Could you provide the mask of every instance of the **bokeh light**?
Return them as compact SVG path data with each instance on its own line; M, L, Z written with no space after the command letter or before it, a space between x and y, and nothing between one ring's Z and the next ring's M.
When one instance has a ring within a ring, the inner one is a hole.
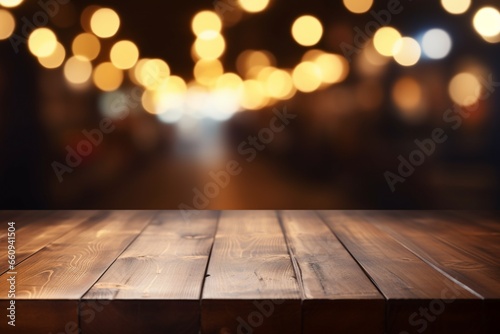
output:
M187 90L187 85L185 81L180 77L175 75L171 75L173 76L170 76L165 80L161 84L156 91L158 95L159 94L181 94L186 92Z
M312 62L302 62L294 68L292 76L294 86L301 92L311 92L319 88L321 84L323 79L320 67Z
M119 88L123 81L124 77L122 70L114 66L114 64L110 62L106 62L97 66L94 71L93 76L93 81L97 88L103 91L113 91Z
M74 55L87 58L89 60L94 60L99 54L101 47L99 40L96 36L90 33L82 33L75 37L72 44L72 50Z
M426 56L432 59L440 59L444 58L448 55L451 50L452 46L452 41L450 35L445 31L441 29L430 29L423 35L422 42L422 49Z
M212 60L203 59L198 61L195 65L193 72L195 80L200 84L206 86L211 86L215 84L219 76L223 75L223 65L218 59Z
M192 30L196 36L200 36L204 32L210 31L218 33L221 31L222 26L222 22L218 15L214 12L210 11L201 11L195 15L193 19L191 24Z
M13 8L18 6L25 0L0 0L0 5L7 8Z
M414 78L410 77L403 77L398 80L393 87L392 92L392 98L395 105L407 116L411 116L421 106L422 96L422 89L420 84Z
M490 7L483 7L476 12L473 19L473 24L476 31L482 36L488 37L492 37L500 34L500 12L496 8Z
M269 4L269 0L238 0L239 3L241 7L242 8L246 11L252 13L260 12L266 9Z
M346 59L342 56L334 54L326 54L319 55L313 62L320 68L321 72L322 82L328 84L332 84L340 82L344 80L347 76L349 72L349 64Z
M319 56L324 54L326 53L322 50L318 49L310 49L304 53L301 59L303 61L310 61L314 62Z
M225 50L225 43L224 39L221 34L215 33L209 33L211 34L206 34L199 36L196 40L194 45L194 49L198 57L202 59L206 59L210 60L219 58L223 54Z
M87 82L90 78L92 74L92 64L86 58L74 56L67 60L64 66L64 75L67 81L73 84L82 84Z
M415 65L419 61L421 54L421 48L418 42L414 39L410 37L403 37L394 43L393 56L396 62L403 66L410 66Z
M393 55L394 46L398 40L402 37L398 30L392 27L383 27L378 29L374 36L373 41L374 46L377 51L382 55L388 57L394 56Z
M113 10L109 8L100 8L94 12L91 18L90 25L93 33L99 37L104 38L108 38L114 36L117 32L120 26L120 19L117 13Z
M60 43L58 41L56 48L53 53L46 57L38 57L38 60L40 64L44 67L48 69L54 69L60 67L63 63L65 59L66 55L66 52L64 46Z
M28 39L28 47L32 54L38 57L47 57L51 55L55 51L58 42L55 34L50 29L46 28L38 28L33 31L30 35Z
M482 36L483 39L487 42L492 44L499 43L500 43L500 33L494 36Z
M311 46L317 44L320 40L322 36L323 32L323 27L321 23L318 19L313 16L308 15L304 15L296 19L293 24L291 29L292 35L295 41L299 44L303 46Z
M149 59L139 65L137 68L136 76L139 82L145 87L150 90L154 90L166 79L170 76L171 71L169 66L164 60L160 59Z
M261 68L257 71L256 70L256 75L253 75L253 78L258 80L263 84L265 85L267 81L270 76L276 69L276 68L272 66L270 66Z
M176 123L182 116L184 111L183 108L187 86L183 79L174 75L165 80L159 88L155 92L153 99L156 106L156 110L163 122L170 123Z
M116 68L121 69L129 69L133 67L137 62L139 58L139 51L137 46L133 42L126 40L120 41L114 44L112 48L110 53L110 57L111 61Z
M141 73L143 65L147 63L150 59L148 58L142 58L140 59L139 59L134 67L128 70L129 77L132 82L137 85L142 85L144 86L141 81Z
M11 36L15 29L16 24L14 18L10 12L6 10L0 9L0 40L3 40L8 38Z
M258 72L260 68L271 66L275 64L275 60L273 55L269 52L264 50L244 50L238 57L236 63L236 67L239 73L246 78L252 73Z
M476 103L480 96L482 87L480 82L474 74L466 72L462 72L454 76L451 80L449 84L448 91L451 99L455 103L461 106L470 106Z
M234 73L228 72L229 73L224 73L224 74L217 78L216 83L215 85L217 90L227 90L232 91L238 93L239 90L241 90L243 82L242 78L238 76L238 75Z
M345 6L350 12L358 14L367 12L372 6L373 4L373 0L343 0L343 2Z
M143 93L141 100L141 103L145 111L146 111L152 114L157 114L158 112L157 106L155 100L156 96L154 91L146 90Z
M466 12L469 8L471 4L471 0L441 0L441 4L446 11L452 14L462 14Z
M102 7L95 5L91 5L86 7L85 7L80 16L80 23L84 31L87 32L92 33L91 22L92 17L96 11L102 8Z
M262 83L257 80L245 80L243 83L243 91L242 98L240 102L241 106L246 109L251 110L257 110L263 108L267 104L268 100L266 94L265 89L262 84Z
M294 90L294 87L291 75L286 71L278 69L272 72L269 76L266 82L266 91L269 96L273 98L280 99L286 99L290 97Z

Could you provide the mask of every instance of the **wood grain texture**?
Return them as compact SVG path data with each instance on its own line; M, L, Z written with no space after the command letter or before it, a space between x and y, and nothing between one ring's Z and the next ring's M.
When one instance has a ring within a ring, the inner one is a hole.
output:
M472 223L463 224L446 218L447 216L428 215L423 218L420 213L362 212L361 214L368 220L391 235L402 244L427 262L474 291L485 300L485 313L491 315L500 310L500 252L499 248L500 242L500 234L486 230L482 226ZM485 319L484 332L500 332L500 323L495 319L499 312L493 318L488 315ZM404 228L400 228L403 218L405 223Z
M229 211L221 213L220 220L217 212L202 212L185 222L180 212L128 211L0 211L0 220L17 220L17 268L16 329L9 328L6 321L0 322L0 333L56 334L65 333L216 333L220 334L297 333L468 333L500 333L500 232L495 214L482 212L442 211L405 211L391 212L369 211ZM0 309L7 309L7 273L0 276ZM6 229L0 232L0 247L5 241ZM4 264L6 253L0 252L0 270Z
M198 333L200 329L200 296L209 255L212 246L218 218L219 212L201 211L187 223L179 211L166 211L157 216L131 245L119 257L83 298L81 314L92 313L93 305L107 301L106 306L89 320L89 316L81 319L82 333L109 333L113 330L122 333Z
M71 231L45 247L17 266L16 295L16 301L36 300L29 312L38 315L36 319L42 327L45 318L53 318L49 305L59 305L63 310L62 301L78 300L85 294L112 263L149 222L153 216L154 212L136 211L119 211L115 212L103 212L89 220L84 224L80 224ZM78 309L78 303L71 303L75 307L71 309L64 307L64 313L71 314L70 318L61 317L51 325L54 331L64 328L68 322L73 322ZM8 285L5 274L0 276L0 298L5 300ZM15 330L28 332L35 324L20 320ZM7 322L0 322L0 330L6 330Z
M459 221L465 222L464 226L465 225L478 225L493 231L496 232L500 232L500 211L484 211L456 210L444 211L449 216L454 216Z
M202 296L202 333L300 333L300 292L283 234L276 213L272 211L224 211L221 216L210 260Z
M388 301L386 324L386 332L391 333L407 332L412 333L439 333L443 332L456 333L478 333L481 322L481 299L467 290L461 285L447 278L426 263L386 233L353 212L327 211L321 211L321 215L332 230L357 261L364 269ZM400 228L405 228L403 221Z
M18 230L32 223L43 220L48 217L55 214L55 211L46 210L40 211L22 211L12 210L10 211L0 211L0 222L2 227L6 227L0 230L0 238L5 238L7 235L7 222L15 222L16 230Z
M309 211L284 211L280 214L287 241L292 255L300 273L300 281L303 287L304 296L302 306L303 333L347 333L384 333L385 302L384 298L352 257L315 212Z
M98 213L95 211L56 211L52 212L41 212L35 215L21 215L15 220L16 224L16 236L15 240L16 252L16 263L18 264L47 245L68 232L93 215ZM0 252L0 274L5 273L8 269L8 256L7 252ZM0 238L0 249L6 249L7 241L7 236L5 232ZM8 231L5 227L4 231Z

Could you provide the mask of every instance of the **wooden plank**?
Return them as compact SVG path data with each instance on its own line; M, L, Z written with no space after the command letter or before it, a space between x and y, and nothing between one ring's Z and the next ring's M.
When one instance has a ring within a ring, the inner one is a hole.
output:
M301 326L300 317L300 301L301 295L283 234L275 212L269 211L224 211L221 216L210 260L202 296L202 333L300 333Z
M218 218L218 212L201 211L188 222L185 222L179 211L166 211L157 216L131 245L119 257L83 298L80 323L82 327L82 333L189 333L198 334L200 329L200 296L209 255L212 246Z
M384 333L385 300L356 262L315 212L309 211L283 211L281 217L284 231L292 256L296 263L304 293L302 309L303 334L333 333Z
M456 220L464 221L467 223L473 223L473 225L479 225L490 230L495 232L500 233L500 212L496 211L472 211L466 210L462 211L458 211L447 211L446 213L455 217L459 219Z
M40 212L36 211L34 216L22 216L15 220L16 224L15 238L16 254L16 262L18 265L27 258L58 238L68 232L93 215L98 213L95 211L68 211ZM0 275L4 273L8 270L8 253L3 251L0 255ZM0 249L6 249L7 241L7 236L5 233L0 239ZM7 227L3 230L7 231Z
M14 210L7 211L0 211L0 221L2 226L6 226L7 222L15 222L16 228L18 230L30 224L44 219L50 216L55 214L55 211L44 210L42 211L15 210ZM5 238L7 234L7 227L0 229L0 238Z
M352 212L322 211L321 215L332 230L369 276L386 298L388 303L386 325L386 333L420 333L425 331L429 333L478 333L481 322L481 299L464 288L461 284L449 279L423 261L388 234L361 217Z
M150 221L154 213L143 211L136 212L128 211L120 211L101 215L78 226L21 263L17 268L16 283L16 304L23 312L19 314L19 320L16 324L16 331L28 333L39 333L39 328L48 329L53 332L66 332L67 328L78 324L78 301L85 293ZM8 291L7 273L0 276L0 309L6 309L9 300L5 299ZM7 324L4 320L0 325L0 332L7 330ZM50 312L59 309L57 318ZM54 319L50 324L44 324L45 319Z
M418 216L402 217L402 213L371 213L361 213L375 224L388 233L418 256L477 293L485 300L484 307L485 316L483 330L486 333L500 332L500 323L497 318L500 310L500 247L500 235L490 232L485 232L471 221L466 227L462 223L446 220L442 215L435 219L433 213L428 213L426 219L422 219ZM461 229L477 233L466 234ZM400 228L403 220L406 228Z

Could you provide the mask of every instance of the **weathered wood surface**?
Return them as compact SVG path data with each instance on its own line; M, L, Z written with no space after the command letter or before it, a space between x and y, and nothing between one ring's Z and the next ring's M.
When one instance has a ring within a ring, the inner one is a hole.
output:
M132 211L116 211L114 212L102 212L83 223L76 226L69 232L47 245L17 266L16 285L16 303L19 307L18 314L20 319L16 325L16 331L31 333L37 333L39 327L48 328L54 332L65 332L67 326L71 327L78 322L78 307L79 301L113 262L152 219L154 212ZM0 308L5 310L9 301L5 299L9 288L7 278L10 274L8 272L0 276ZM7 329L7 323L3 320L0 324L2 332ZM60 313L54 318L53 309L60 309Z
M378 226L422 259L444 274L460 283L481 297L484 301L484 331L489 332L500 332L500 326L496 320L500 312L500 233L496 232L488 227L473 221L464 222L448 216L424 216L420 213L390 212L362 212L363 217ZM405 221L404 228L400 225L401 220Z
M314 211L285 211L280 213L285 234L304 292L302 308L303 333L384 333L385 300L357 263Z
M417 333L427 330L431 332L475 333L479 331L482 318L480 311L482 303L480 297L472 293L461 284L445 276L413 253L388 234L371 223L364 217L352 212L327 211L321 213L326 222L344 245L372 279L387 300L386 331L390 333L398 333L402 332ZM401 229L407 228L402 221ZM425 312L430 312L428 317Z
M0 325L0 333L199 333L398 333L500 333L500 225L497 213L461 211L279 211L249 211L199 212L186 221L179 211L2 211L0 217L5 227L0 233L0 280L0 309L7 311L10 274L7 270L7 221L16 220L16 328L8 327L5 315Z
M26 215L19 214L17 218L13 219L15 226L16 263L18 264L47 245L76 227L78 225L97 213L96 211L57 211L53 212L42 212L32 215L24 214ZM0 274L5 273L8 269L8 256L7 252L0 252ZM0 245L1 249L6 249L8 238L7 233L7 228L5 228L0 235ZM3 226L8 226L5 222Z
M121 333L198 333L200 329L200 297L205 273L218 219L218 212L201 212L186 222L179 212L168 212L160 213L152 222L116 260L83 298L82 311L91 314L95 304L106 304L92 317L87 316L80 322L84 333L109 333L113 331Z
M270 211L224 211L221 215L208 269L202 296L202 325L203 333L233 333L255 331L255 333L300 333L301 324L300 320L300 289L276 212Z

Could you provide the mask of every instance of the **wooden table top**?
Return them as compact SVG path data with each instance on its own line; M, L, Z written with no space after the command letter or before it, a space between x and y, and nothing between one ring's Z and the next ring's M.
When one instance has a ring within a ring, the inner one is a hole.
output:
M495 212L439 211L192 211L187 218L177 211L5 211L0 213L0 310L0 333L163 333L249 334L254 333L398 333L500 333L500 221ZM9 268L8 245L8 221L15 221L15 268ZM15 300L15 328L7 323L11 299ZM8 294L14 288L15 299Z

